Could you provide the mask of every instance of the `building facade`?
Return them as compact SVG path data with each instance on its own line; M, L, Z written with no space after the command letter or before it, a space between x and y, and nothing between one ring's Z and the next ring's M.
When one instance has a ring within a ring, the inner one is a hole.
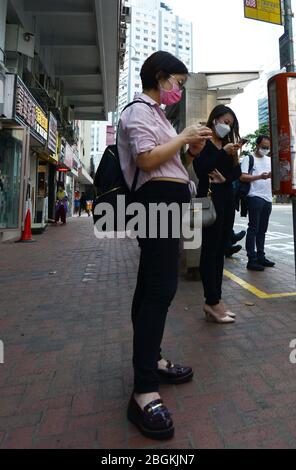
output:
M71 216L75 190L91 185L94 170L90 153L86 153L83 121L106 120L109 112L115 110L117 102L119 71L124 62L126 25L126 8L122 0L96 0L89 2L78 0L72 3L65 0L31 0L24 2L12 0L1 0L0 21L0 242L19 237L22 231L29 209L34 230L42 231L50 220L54 220L57 184L63 181L69 197L69 212Z
M142 88L140 76L141 67L145 60L153 53L159 50L168 51L183 61L189 70L192 71L193 63L192 28L192 23L182 19L178 16L174 15L173 11L163 2L156 0L129 0L131 15L131 20L127 24L127 34L126 53L124 66L120 74L118 112L114 119L115 123L118 121L118 117L124 106L133 99L136 92L141 92Z

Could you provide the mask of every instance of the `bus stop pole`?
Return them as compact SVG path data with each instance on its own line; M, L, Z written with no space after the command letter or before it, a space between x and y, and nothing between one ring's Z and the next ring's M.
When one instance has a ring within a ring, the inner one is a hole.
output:
M289 39L287 47L288 47L287 55L288 59L286 66L287 72L295 72L294 58L294 54L293 31L293 16L292 9L291 0L284 0L283 5L284 3L284 21L285 33ZM293 216L293 222L294 244L295 268L295 277L296 275L296 196L292 196Z

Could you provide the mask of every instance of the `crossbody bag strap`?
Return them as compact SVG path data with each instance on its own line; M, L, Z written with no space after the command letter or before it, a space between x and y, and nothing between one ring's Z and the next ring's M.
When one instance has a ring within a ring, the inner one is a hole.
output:
M254 159L253 155L249 155L249 165L248 174L251 175L253 171L255 162Z

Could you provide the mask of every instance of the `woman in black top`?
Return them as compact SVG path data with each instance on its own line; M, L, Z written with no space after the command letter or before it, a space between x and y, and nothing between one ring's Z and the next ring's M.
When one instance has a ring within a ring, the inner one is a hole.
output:
M197 197L206 197L211 188L213 201L217 214L217 219L213 225L203 229L203 237L200 266L200 270L206 299L204 309L207 319L219 323L234 323L235 314L228 310L222 301L222 284L224 265L224 252L233 227L234 201L234 196L232 183L241 176L241 171L237 152L241 146L238 142L240 141L238 120L234 112L229 108L223 105L218 105L212 112L206 125L213 130L213 138L207 141L205 148L194 160L193 166L199 181Z

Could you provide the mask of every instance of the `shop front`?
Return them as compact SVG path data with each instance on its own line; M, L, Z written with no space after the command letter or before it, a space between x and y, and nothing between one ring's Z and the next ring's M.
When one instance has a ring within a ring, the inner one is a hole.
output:
M2 121L2 127L0 134L0 233L6 231L18 231L13 235L18 237L23 226L27 209L31 211L32 231L43 231L47 224L49 215L53 216L54 210L56 187L56 170L58 162L58 141L57 122L52 113L47 114L37 102L20 78L13 74L7 74L6 79L5 114L7 118ZM0 239L7 239L8 235L2 235Z
M18 236L21 230L22 216L23 185L27 134L26 130L18 126L14 125L3 124L0 134L0 241L4 241Z
M27 168L27 185L25 199L25 204L31 209L32 229L39 229L44 228L47 218L47 208L48 204L47 195L48 173L47 161L43 162L47 154L48 130L48 118L46 113L37 102L20 78L18 76L14 78L16 83L15 100L15 119L29 128L30 134L29 154Z
M54 219L54 214L56 195L57 181L55 177L58 160L58 143L57 122L53 115L50 112L48 122L48 136L46 144L41 147L31 147L34 151L35 161L32 162L31 171L32 176L35 176L35 188L32 200L34 201L32 231L35 232L41 232L46 228L48 221Z
M27 160L30 138L30 132L27 125L18 119L16 94L17 92L17 80L15 75L7 74L5 82L4 117L0 118L1 125L0 132L0 242L5 241L19 237L21 233L24 216L25 206L24 201L27 191L27 179L26 175L27 167Z
M66 140L67 139L61 138L61 146L60 157L58 167L58 174L59 172L58 181L65 183L64 186L68 196L68 216L72 216L74 213L75 186L75 182L78 177L78 157L72 148Z

